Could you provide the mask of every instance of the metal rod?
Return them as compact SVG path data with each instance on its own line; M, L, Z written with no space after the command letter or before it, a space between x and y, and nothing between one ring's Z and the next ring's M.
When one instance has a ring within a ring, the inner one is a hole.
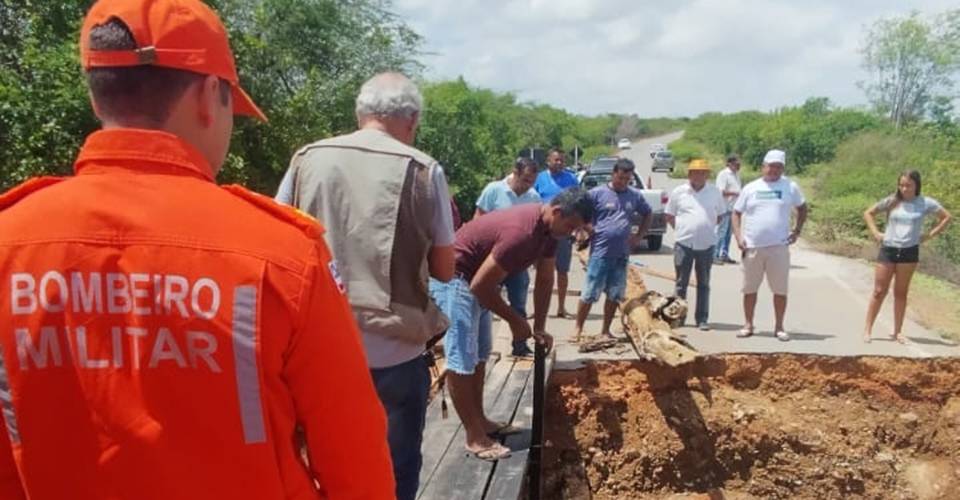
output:
M543 437L544 404L545 400L545 363L546 353L544 344L537 342L535 345L533 393L533 411L532 434L529 458L530 462L529 486L530 500L541 500L541 457Z

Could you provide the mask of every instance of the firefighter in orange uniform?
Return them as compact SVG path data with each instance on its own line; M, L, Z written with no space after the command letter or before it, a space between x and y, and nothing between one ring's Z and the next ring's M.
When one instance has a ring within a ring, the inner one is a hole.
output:
M134 499L140 500L243 499L392 498L394 489L384 413L372 385L357 330L317 222L238 187L218 187L213 181L226 156L235 113L266 119L240 86L225 30L216 14L198 0L101 0L90 9L81 32L81 54L94 107L104 129L89 136L76 161L74 178L36 178L0 196L0 432L0 498L41 500Z

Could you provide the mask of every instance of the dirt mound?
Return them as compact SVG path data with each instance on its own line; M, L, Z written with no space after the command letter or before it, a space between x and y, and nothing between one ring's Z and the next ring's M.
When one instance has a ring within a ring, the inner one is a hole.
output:
M960 360L917 360L878 358L839 358L785 355L732 355L707 358L674 371L648 362L613 362L592 364L581 370L553 372L547 399L544 498L596 499L663 498L733 499L746 498L883 498L960 499Z

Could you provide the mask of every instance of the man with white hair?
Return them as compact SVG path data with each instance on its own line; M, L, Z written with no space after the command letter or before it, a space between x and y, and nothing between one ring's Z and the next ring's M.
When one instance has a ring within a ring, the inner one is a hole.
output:
M785 153L780 150L770 150L764 158L761 177L743 188L733 208L734 212L732 220L734 234L739 247L743 253L743 305L745 317L745 325L737 336L748 337L754 334L754 314L759 288L765 276L773 295L775 315L775 337L783 342L791 339L783 326L787 300L790 259L789 246L797 241L807 216L807 207L805 199L797 184L783 175L785 164ZM794 229L790 230L791 214L795 208L797 213Z
M373 380L388 417L388 435L399 499L415 498L422 459L420 452L430 380L429 367L432 360L427 345L446 330L448 321L428 295L428 278L449 282L454 276L454 231L447 183L441 166L431 157L413 147L423 100L415 84L399 73L382 73L373 77L363 85L355 102L359 131L304 146L295 154L276 198L320 219L326 228L325 237L339 265L339 275L359 326Z

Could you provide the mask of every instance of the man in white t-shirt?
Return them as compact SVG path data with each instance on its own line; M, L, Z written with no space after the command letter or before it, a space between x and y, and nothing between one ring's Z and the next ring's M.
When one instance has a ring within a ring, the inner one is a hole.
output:
M714 260L714 264L733 264L737 263L729 255L729 246L732 234L731 219L733 208L742 188L741 180L739 172L740 168L740 161L738 155L731 155L727 157L726 166L718 175L716 179L716 186L721 193L727 205L727 212L722 216L717 229L718 240Z
M695 266L697 285L697 299L695 317L697 327L704 332L708 330L710 274L717 237L717 225L720 217L728 210L720 192L714 185L708 182L711 171L709 164L704 160L695 158L688 167L688 183L676 187L672 192L665 210L667 221L674 229L675 236L674 257L676 276L676 295L685 299L691 271Z
M734 234L739 247L743 253L743 301L745 324L737 336L748 337L754 333L754 314L759 288L765 276L774 295L775 323L775 336L783 342L790 338L783 325L787 301L790 260L789 246L797 241L807 216L807 207L805 199L797 184L783 175L785 164L785 153L780 150L770 150L765 156L762 169L763 176L744 187L734 206L732 222ZM794 230L790 230L791 214L794 208L798 211Z

